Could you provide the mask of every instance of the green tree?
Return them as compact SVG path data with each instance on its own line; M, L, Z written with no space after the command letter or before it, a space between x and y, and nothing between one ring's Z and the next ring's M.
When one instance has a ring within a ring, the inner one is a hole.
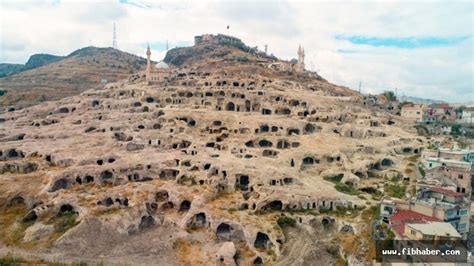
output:
M392 91L386 91L381 94L386 97L389 102L396 101L396 97L394 92Z
M463 112L463 110L467 107L463 105L460 106L454 110L457 116L460 116Z
M453 126L452 124L451 131L451 135L456 136L460 136L462 132L461 131L461 125L459 124L454 124Z

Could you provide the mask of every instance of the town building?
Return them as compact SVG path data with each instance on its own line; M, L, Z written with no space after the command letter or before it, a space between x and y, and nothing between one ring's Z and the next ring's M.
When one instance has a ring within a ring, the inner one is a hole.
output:
M433 188L424 189L418 194L416 199L408 201L396 200L389 198L384 198L381 203L380 217L383 222L390 225L396 236L403 236L404 227L407 222L439 221L451 224L464 239L466 239L470 228L470 203L463 198L463 194L437 187Z
M445 103L436 103L428 106L426 112L426 122L454 122L456 118L456 114L454 110L449 104Z
M473 163L474 161L474 150L455 148L450 149L444 148L439 148L437 157L446 159L450 159L469 162Z
M440 187L425 187L419 186L417 189L417 197L415 203L411 206L411 210L421 214L433 217L450 224L462 235L464 239L466 238L470 228L470 200L464 197L464 194Z
M461 122L465 124L469 124L472 125L474 121L474 107L469 107L462 110Z
M448 223L440 222L429 222L425 223L406 223L405 228L404 234L408 239L413 240L439 240L443 239L450 240L461 240L462 238L460 234L456 230L453 226Z
M448 242L457 243L461 240L467 240L468 249L474 252L474 237L472 233L473 221L471 201L474 176L473 169L473 155L471 150L455 148L450 149L440 148L436 150L424 150L422 154L422 162L419 166L421 170L417 176L416 193L406 200L385 197L381 200L380 211L380 222L386 224L397 240L428 240L429 245L438 246L441 242L444 246ZM425 241L407 242L399 241L394 243L399 250L409 246L422 248L428 245ZM404 260L411 262L427 262L407 255Z
M401 116L406 119L412 121L420 123L422 123L426 121L426 113L427 109L426 106L417 104L418 105L409 104L405 104L401 109Z
M444 184L448 184L456 186L456 192L465 193L466 196L470 197L471 196L474 184L474 169L473 165L474 159L474 152L471 150L455 148L451 149L441 148L435 151L431 150L424 150L422 156L425 175L420 177L420 181L437 180Z
M441 220L435 217L430 216L422 214L409 210L397 210L393 215L388 218L388 223L390 228L395 235L395 239L401 240L407 238L406 233L406 229L405 228L407 224L423 223L432 222L441 222Z

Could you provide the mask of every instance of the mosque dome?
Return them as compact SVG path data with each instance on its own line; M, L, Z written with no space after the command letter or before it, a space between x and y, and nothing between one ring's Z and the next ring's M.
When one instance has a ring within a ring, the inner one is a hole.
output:
M158 62L155 67L155 68L160 69L168 69L169 67L170 66L163 61Z

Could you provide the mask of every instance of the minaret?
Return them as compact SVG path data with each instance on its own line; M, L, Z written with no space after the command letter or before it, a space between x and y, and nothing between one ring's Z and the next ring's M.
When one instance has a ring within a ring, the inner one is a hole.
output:
M147 57L147 61L146 74L146 80L149 81L150 81L151 77L152 68L151 61L151 53L149 45L148 44L146 53Z
M303 66L303 70L304 70L305 62L304 63L305 57L305 51L303 46L302 50L301 61L301 65Z
M297 69L298 71L303 72L305 68L304 62L305 52L304 53L304 48L300 47L302 46L300 44L297 52L298 56L298 60Z

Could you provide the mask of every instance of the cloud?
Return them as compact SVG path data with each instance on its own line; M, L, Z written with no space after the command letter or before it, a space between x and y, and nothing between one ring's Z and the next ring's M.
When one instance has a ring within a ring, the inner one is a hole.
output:
M317 70L331 82L357 89L361 80L363 92L375 93L397 88L399 93L409 95L453 101L473 100L474 51L472 17L474 5L468 2L445 3L441 2L371 2L251 1L247 0L201 1L103 0L99 1L47 0L38 1L28 0L19 1L5 0L0 2L1 22L0 39L1 45L0 62L23 63L34 53L47 53L65 55L76 49L91 45L104 47L111 46L113 23L117 26L118 48L144 57L147 42L151 45L153 60L158 61L164 57L167 40L170 48L192 44L194 36L205 33L227 33L238 37L251 46L268 46L268 51L283 59L295 58L298 44L305 46L307 68Z

